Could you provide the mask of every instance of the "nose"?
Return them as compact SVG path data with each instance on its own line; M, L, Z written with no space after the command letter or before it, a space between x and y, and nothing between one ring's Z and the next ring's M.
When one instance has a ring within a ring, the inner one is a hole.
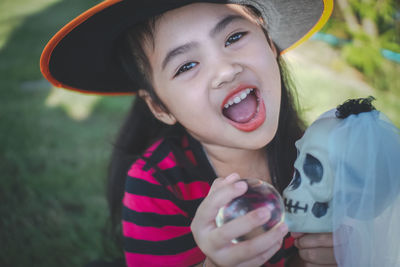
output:
M233 82L238 74L239 74L243 71L243 67L242 65L238 63L230 62L229 60L219 58L221 59L217 60L214 66L213 71L212 88L216 89L220 88L225 84Z

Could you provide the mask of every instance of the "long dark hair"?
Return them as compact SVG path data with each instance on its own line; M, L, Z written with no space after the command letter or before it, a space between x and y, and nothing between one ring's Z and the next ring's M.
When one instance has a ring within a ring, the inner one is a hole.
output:
M154 117L144 100L140 97L136 97L126 119L121 128L114 147L109 167L107 195L110 211L113 232L120 242L121 233L119 228L121 219L122 202L125 181L129 167L156 139L168 137L168 136L178 138L187 133L183 127L178 124L172 126L164 124ZM297 104L291 90L292 84L283 60L279 55L278 60L282 86L279 123L276 135L266 148L270 168L274 184L280 192L289 182L292 176L296 152L294 142L301 137L305 127L297 112ZM153 99L161 108L166 109L155 93L152 83L152 73L150 65L143 48L143 39L147 42L153 42L154 26L157 18L153 18L148 21L136 25L125 32L117 42L118 58L125 73L131 77L132 83L148 92ZM188 163L180 165L189 168ZM140 72L139 77L132 74ZM253 14L255 10L250 10ZM269 38L265 30L266 37Z

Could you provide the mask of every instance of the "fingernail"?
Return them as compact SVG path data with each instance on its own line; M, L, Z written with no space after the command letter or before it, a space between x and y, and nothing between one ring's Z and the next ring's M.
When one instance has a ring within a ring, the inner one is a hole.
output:
M240 176L236 173L233 173L229 175L224 179L227 181L233 181Z
M239 189L243 189L247 187L246 183L244 181L241 181L234 183L235 188Z

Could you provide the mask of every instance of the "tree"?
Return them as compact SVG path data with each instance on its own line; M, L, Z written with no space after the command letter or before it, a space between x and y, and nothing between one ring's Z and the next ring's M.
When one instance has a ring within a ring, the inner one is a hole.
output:
M344 44L342 48L343 55L346 61L364 73L367 78L376 88L386 90L388 87L388 79L394 76L393 69L382 56L381 49L388 49L400 53L400 1L396 0L336 0L337 6L336 11L338 16L344 23L336 25L345 25L344 30L346 37L349 41Z

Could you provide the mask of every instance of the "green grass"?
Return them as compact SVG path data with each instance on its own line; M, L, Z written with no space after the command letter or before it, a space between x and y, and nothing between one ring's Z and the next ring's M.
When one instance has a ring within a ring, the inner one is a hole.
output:
M105 198L105 183L108 160L115 134L123 117L130 105L132 97L118 97L106 98L66 94L60 89L54 89L42 78L38 66L40 54L44 45L60 26L95 2L75 0L61 1L4 1L0 2L1 25L0 30L0 171L0 238L1 242L0 259L0 266L82 266L92 260L117 255L111 242L104 233L108 214Z
M0 266L40 266L47 267L82 266L90 260L118 255L105 233L108 213L104 195L107 164L115 134L124 115L130 105L132 97L103 97L85 96L53 88L42 78L38 66L39 57L43 47L60 26L97 1L68 0L64 1L46 0L1 0L0 5L0 195L0 238L1 242ZM347 67L342 63L334 61L331 65L316 60L331 50L323 47L313 48L314 56L306 54L309 43L299 48L296 55L305 55L310 61L298 56L292 65L299 85L300 100L304 109L304 114L309 122L322 112L335 106L350 97L362 97L372 94L378 97L377 104L400 126L400 114L398 84L393 85L393 90L378 92L370 88L355 74L347 75Z
M297 91L304 118L309 124L324 112L335 107L348 99L366 97L370 95L374 96L376 100L374 104L376 108L386 114L397 127L400 127L400 82L398 73L400 73L400 65L386 61L387 66L391 68L393 77L388 83L390 85L388 89L384 91L375 89L367 83L362 75L354 69L348 66L340 57L340 52L323 43L315 41L309 41L296 49L288 53L286 57L292 72L292 75L297 86Z

